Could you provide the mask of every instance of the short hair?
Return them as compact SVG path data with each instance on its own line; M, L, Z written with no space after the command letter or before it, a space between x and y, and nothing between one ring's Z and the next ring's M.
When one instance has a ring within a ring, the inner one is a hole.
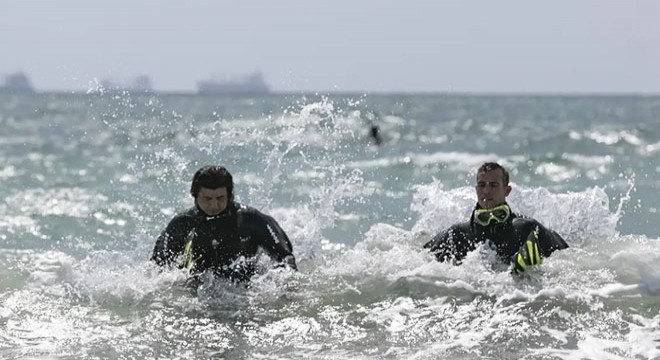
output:
M477 176L482 173L484 173L496 170L501 170L503 175L503 185L508 185L509 181L509 174L507 170L502 166L495 162L486 162L479 167L477 171Z
M216 189L226 187L229 199L233 199L233 178L229 171L224 166L206 165L196 171L193 177L190 192L193 197L197 198L199 192L202 187L209 189Z

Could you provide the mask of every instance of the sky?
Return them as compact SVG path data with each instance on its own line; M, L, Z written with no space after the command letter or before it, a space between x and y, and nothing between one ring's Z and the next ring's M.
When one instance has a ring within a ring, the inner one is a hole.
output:
M199 0L195 1L131 0L96 1L88 0L0 0L0 76L20 71L27 73L37 90L85 90L103 78L126 84L139 75L148 75L157 91L196 91L196 82L206 79L227 79L260 71L274 91L358 92L590 93L629 93L660 94L660 0L391 0Z

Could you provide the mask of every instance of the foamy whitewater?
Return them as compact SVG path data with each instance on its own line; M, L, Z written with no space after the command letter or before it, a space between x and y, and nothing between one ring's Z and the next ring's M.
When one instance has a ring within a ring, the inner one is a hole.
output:
M94 92L89 94L0 95L0 250L0 359L651 359L660 359L660 250L658 216L660 205L660 97L632 96L294 95L225 97ZM301 271L272 270L263 258L262 272L246 287L207 277L199 289L187 288L182 270L161 271L148 261L157 235L175 213L193 204L187 190L194 170L205 164L225 164L235 176L237 199L274 216L290 236ZM497 161L510 169L513 189L509 202L516 212L531 216L559 232L571 247L555 253L525 278L514 278L487 247L478 248L459 266L438 262L420 247L437 232L468 217L474 203L474 171L484 161ZM378 125L385 141L376 147L368 136L370 124Z

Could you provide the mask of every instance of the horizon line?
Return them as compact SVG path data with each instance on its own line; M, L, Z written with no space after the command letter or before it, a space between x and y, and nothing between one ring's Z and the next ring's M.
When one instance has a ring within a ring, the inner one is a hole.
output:
M344 91L336 90L272 90L267 92L243 93L200 93L195 90L142 90L121 89L117 90L107 90L103 92L108 94L126 93L132 95L190 95L210 97L228 96L232 97L261 96L314 95L318 96L327 95L333 96L344 95L357 95L362 96L366 95L387 96L429 96L434 95L457 96L554 96L558 97L603 96L623 97L627 96L642 97L651 97L660 96L660 92L604 91L596 91L590 92L582 91L461 91L434 90L430 91L420 91L402 90L398 91L378 90L348 90ZM0 94L11 94L15 95L32 94L77 94L100 95L102 92L85 90L65 90L61 89L49 90L35 90L31 92L16 92L0 90Z

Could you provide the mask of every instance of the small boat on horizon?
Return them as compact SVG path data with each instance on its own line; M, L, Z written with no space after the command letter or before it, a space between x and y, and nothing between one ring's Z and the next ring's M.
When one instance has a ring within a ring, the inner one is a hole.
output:
M241 78L223 81L213 80L205 80L197 82L197 89L199 94L265 94L270 93L270 86L265 81L262 74L259 71Z

